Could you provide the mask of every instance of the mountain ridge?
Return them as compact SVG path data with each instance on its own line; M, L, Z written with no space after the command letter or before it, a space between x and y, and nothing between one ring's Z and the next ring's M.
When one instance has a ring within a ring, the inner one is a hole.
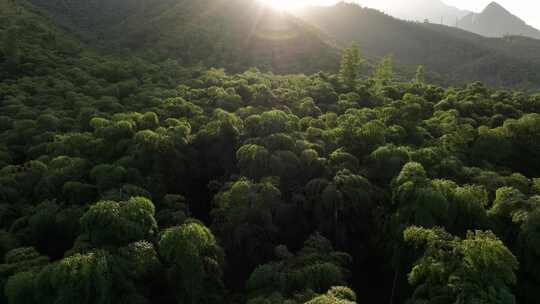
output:
M428 70L444 75L452 82L479 80L495 86L517 85L515 83L534 83L540 80L540 76L536 72L540 67L540 60L532 55L530 51L524 52L519 50L530 44L530 48L540 50L540 47L533 42L516 37L507 40L487 38L461 29L431 23L409 22L387 15L377 10L363 7L350 3L342 2L330 7L312 7L298 15L316 26L345 45L355 42L359 44L366 55L373 56L392 55L397 62L410 66L423 65ZM522 70L523 74L516 75L515 69Z
M401 1L381 0L377 1L363 0L363 1L354 2L362 6L376 9L389 14L397 18L410 21L417 21L422 22L425 20L429 20L429 22L443 24L449 26L455 26L456 22L471 12L467 10L460 9L456 7L447 4L441 0L413 0Z
M540 30L537 29L531 26L498 3L494 1L489 3L483 11L479 13L471 13L464 17L458 22L457 26L462 29L488 37L503 37L509 35L517 35L529 37L536 39L540 39Z
M431 76L430 80L445 84L459 84L478 80L490 85L528 88L540 83L540 56L536 56L540 45L534 41L517 37L509 37L505 39L488 39L460 29L430 23L404 21L387 15L373 9L363 8L356 4L342 3L329 7L307 8L306 13L295 16L269 8L254 0L236 0L232 1L216 0L161 0L151 3L146 0L127 1L121 0L110 2L99 0L67 0L68 6L62 6L63 1L47 2L40 0L27 0L70 29L83 36L90 45L101 48L103 52L133 53L155 61L172 59L185 66L203 65L209 67L224 68L231 72L243 71L251 67L282 74L291 73L316 73L320 71L336 71L339 64L339 49L355 41L360 43L362 51L370 59L377 60L386 55L393 55L397 66L409 77L419 65L423 65ZM113 18L114 12L105 18L100 13L110 7L121 7L128 4L126 11L118 10L117 18ZM82 13L89 19L82 20L78 18Z

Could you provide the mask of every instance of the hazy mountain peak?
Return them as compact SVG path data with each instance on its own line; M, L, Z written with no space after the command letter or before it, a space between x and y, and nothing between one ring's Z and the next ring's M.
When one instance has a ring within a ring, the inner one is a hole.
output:
M528 25L521 19L513 14L496 2L491 2L480 14L472 13L461 19L458 23L458 27L488 37L501 37L509 35L514 35L523 36L540 39L540 31Z
M380 10L389 14L397 18L413 21L421 21L428 20L434 23L441 23L447 25L455 26L456 21L461 18L470 13L470 11L458 9L445 3L441 0L404 0L400 1L390 0L361 0L357 2L363 6Z
M497 2L493 1L494 2L489 3L486 7L482 12L482 14L508 14L513 16L510 12Z

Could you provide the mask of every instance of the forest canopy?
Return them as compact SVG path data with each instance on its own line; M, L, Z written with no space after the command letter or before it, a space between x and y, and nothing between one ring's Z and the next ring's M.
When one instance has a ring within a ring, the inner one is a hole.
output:
M423 66L409 79L397 70L390 55L370 65L358 44L342 49L340 68L333 72L276 74L253 68L237 73L201 65L185 65L175 60L99 53L33 11L6 0L0 0L0 143L0 302L9 304L210 303L286 304L417 303L537 303L540 271L540 94L493 88L476 81L460 87L444 87L427 82Z

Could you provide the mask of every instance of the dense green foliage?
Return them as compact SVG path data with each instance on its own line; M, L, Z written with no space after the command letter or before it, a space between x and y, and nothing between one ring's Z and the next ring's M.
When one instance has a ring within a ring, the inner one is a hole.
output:
M149 60L134 56L99 55L37 14L8 0L0 0L0 36L3 40L0 61L0 302L12 304L212 303L287 304L418 303L536 303L540 274L540 95L506 90L493 90L476 81L460 88L445 88L425 82L422 67L410 82L396 79L391 57L386 57L371 71L362 70L363 59L355 46L344 51L340 74L276 75L252 69L232 75L221 69L186 67L173 60Z

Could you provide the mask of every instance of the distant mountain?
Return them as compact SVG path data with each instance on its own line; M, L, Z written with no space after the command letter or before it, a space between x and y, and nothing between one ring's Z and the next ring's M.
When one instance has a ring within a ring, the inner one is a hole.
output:
M243 70L253 66L280 73L311 72L336 68L339 58L339 49L332 44L331 40L315 28L289 14L275 10L255 0L27 0L34 5L43 9L57 21L77 32L91 43L103 46L110 50L112 45L119 49L159 58L173 58L186 65L202 64L207 66L224 67L232 71Z
M399 1L391 0L363 0L356 2L363 6L380 10L397 18L412 21L423 21L428 20L432 23L442 24L451 26L455 26L459 19L467 15L472 12L466 10L462 10L447 4L440 0L403 0Z
M508 35L517 35L540 39L540 31L527 24L522 20L507 10L496 2L491 2L480 14L471 13L462 18L458 23L458 27L487 37L502 37Z
M424 65L428 71L432 71L442 75L452 83L460 83L479 80L494 86L514 86L537 87L540 79L540 45L533 39L510 37L503 39L486 38L457 28L428 23L408 22L387 15L375 10L348 3L340 3L330 7L314 7L304 10L299 15L345 45L358 41L363 54L373 57L391 54L398 63L411 66Z

